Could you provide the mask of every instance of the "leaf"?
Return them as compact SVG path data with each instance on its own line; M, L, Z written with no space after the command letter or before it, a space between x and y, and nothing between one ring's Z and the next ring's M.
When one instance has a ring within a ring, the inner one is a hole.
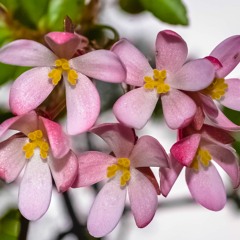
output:
M137 14L145 10L142 5L140 1L141 0L119 0L119 4L122 9L127 12L133 14Z
M29 68L25 67L21 67L9 65L1 63L0 64L0 85L2 85L11 80L15 80L18 76Z
M21 5L21 9L26 17L27 14L29 20L37 27L39 21L44 14L46 14L48 7L49 0L34 1L24 0L19 0L19 4Z
M76 22L81 15L81 12L83 9L85 1L83 0L70 0L72 1L66 0L52 0L49 2L49 6L46 20L49 28L50 29L55 31L60 30L58 31L63 30L63 21L66 16L69 16L73 22Z
M16 209L10 209L5 215L1 217L0 222L0 239L7 240L17 240L20 226L20 214L18 210Z
M144 8L149 11L160 20L170 24L175 24L188 25L187 11L184 5L181 0L140 0Z

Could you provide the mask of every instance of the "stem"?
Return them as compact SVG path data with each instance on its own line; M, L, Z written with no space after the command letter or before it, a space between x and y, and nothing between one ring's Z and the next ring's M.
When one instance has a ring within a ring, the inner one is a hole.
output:
M29 226L29 220L25 218L25 217L21 215L20 220L20 232L18 238L18 240L25 240L27 239L27 235Z

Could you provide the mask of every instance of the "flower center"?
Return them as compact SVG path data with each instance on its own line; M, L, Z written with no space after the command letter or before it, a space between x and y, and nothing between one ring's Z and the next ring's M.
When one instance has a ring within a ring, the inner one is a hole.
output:
M193 161L190 166L192 168L195 170L199 170L199 163L201 163L204 167L208 167L209 165L209 163L212 158L212 157L208 150L205 150L201 148L200 147L197 151L197 152L193 160Z
M144 88L148 90L154 90L152 89L156 88L158 94L165 93L166 93L170 90L170 86L167 84L165 84L165 81L167 74L166 70L162 70L160 71L156 69L154 69L153 72L153 77L147 76L144 77L144 79L145 85L144 83Z
M22 149L25 153L25 155L26 159L30 159L33 155L34 153L34 149L38 147L40 150L40 155L42 159L46 159L48 155L49 148L49 144L44 140L42 131L41 130L37 130L33 132L31 132L28 134L29 142L24 145Z
M222 96L224 96L225 93L228 87L228 85L225 81L224 78L215 78L211 84L207 88L202 91L204 95L205 94L208 95L212 97L212 99L219 100L220 100Z
M130 179L131 178L130 167L130 160L127 158L118 158L117 164L114 164L108 167L107 170L107 177L110 178L114 177L118 171L121 171L122 174L120 179L120 183L121 187L124 187Z
M50 72L49 72L48 76L51 80L52 78L52 83L53 85L57 85L60 80L61 80L63 72L66 72L68 76L68 81L71 85L75 86L77 82L78 75L76 71L70 68L69 63L67 59L61 58L63 59L58 59L55 61L55 65L56 67Z

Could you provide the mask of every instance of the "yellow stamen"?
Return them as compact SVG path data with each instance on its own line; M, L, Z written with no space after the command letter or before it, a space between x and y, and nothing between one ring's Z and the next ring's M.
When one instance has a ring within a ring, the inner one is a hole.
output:
M202 91L204 95L205 94L208 95L212 97L212 99L219 100L223 97L228 87L228 85L223 78L215 78L211 84L207 88Z
M74 86L76 85L78 77L78 75L76 71L70 68L69 63L67 59L61 58L63 59L57 59L55 62L55 68L50 71L52 72L49 72L48 77L52 80L52 84L55 85L57 85L61 79L62 77L63 72L66 72L68 76L68 78L67 78L69 83Z
M209 163L212 158L212 157L208 150L206 150L201 148L200 147L197 151L192 163L190 167L196 170L199 170L199 163L201 163L204 167L208 167L209 165Z
M34 149L38 147L40 150L40 155L42 159L46 159L48 157L49 145L45 140L44 140L42 131L41 130L37 130L33 132L31 132L28 134L29 142L24 145L22 149L25 153L25 157L26 159L30 159L33 155L34 153Z
M153 72L153 77L147 76L144 77L144 83L145 81L144 88L148 90L154 90L152 89L156 88L158 94L166 93L170 90L170 86L164 82L167 76L167 74L166 70L162 70L160 71L156 69L154 69Z
M127 184L131 177L130 168L130 160L127 158L119 158L117 162L117 164L114 164L108 167L107 170L107 177L110 178L114 177L118 171L121 171L122 173L120 180L120 186L123 187Z

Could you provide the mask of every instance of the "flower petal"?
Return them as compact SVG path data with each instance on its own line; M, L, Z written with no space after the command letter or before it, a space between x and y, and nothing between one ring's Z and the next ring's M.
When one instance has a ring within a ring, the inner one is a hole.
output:
M113 111L118 121L130 127L136 128L139 129L143 128L149 119L150 119L156 105L159 97L155 90L151 91L146 90L142 87L141 87L128 92L121 97L117 100L113 107Z
M54 62L57 58L55 54L46 47L43 45L37 42L30 40L16 40L6 45L0 49L0 62L2 62L8 64L16 65L21 66L40 66L38 67L53 66Z
M226 148L216 145L206 145L207 150L209 151L212 156L213 160L219 164L229 176L231 178L232 182L234 188L237 188L239 185L240 184L239 179L239 169L238 158L234 150L235 149L230 149Z
M34 109L40 105L47 97L51 92L55 86L48 80L48 74L51 68L45 67L38 67L32 69L25 72L16 79L11 88L10 93L10 107L14 114L20 115L28 112Z
M230 144L234 143L235 140L232 135L228 132L220 128L216 128L216 127L210 125L204 124L202 130L202 137L206 137L204 138L209 141L210 140L216 142L217 144L221 143L224 144Z
M175 129L182 128L186 126L190 123L193 118L195 114L197 109L196 105L192 99L184 93L180 91L175 89L172 89L166 94L161 95L161 99L162 103L164 117L167 124L171 129ZM142 116L140 113L138 116Z
M51 32L47 34L46 34L44 38L46 42L56 55L60 58L64 58L68 59L72 58L78 47L81 42L81 38L76 34L75 34L68 32Z
M48 161L50 169L58 191L61 192L67 191L71 186L76 178L77 174L78 167L77 158L73 152L69 151L67 155L60 159L49 158L49 161Z
M201 90L209 86L214 78L215 73L214 66L206 59L198 59L189 62L183 65L183 67L173 75L165 82L169 83L171 87L182 90L192 91L196 91Z
M115 178L105 184L105 185L98 194L92 206L88 217L87 226L89 232L92 236L97 237L101 237L106 235L114 229L118 223L122 215L124 208L126 196L126 188L121 188L119 184L119 179Z
M219 44L215 48L210 54L212 56L218 59L221 63L223 67L219 69L216 73L216 74L218 78L222 78L228 75L237 65L240 61L240 35L236 35L226 39Z
M226 82L228 86L227 90L223 97L220 99L220 103L226 107L227 107L234 110L240 111L240 79L227 79Z
M127 40L125 39L121 39L121 40L114 44L111 50L119 56L125 67L126 67L127 75L125 82L128 84L135 86L142 86L144 83L144 77L150 75L151 77L153 73L151 67L148 61L144 55L132 44Z
M163 195L163 196L167 197L167 196L172 188L180 173L183 168L183 165L181 164L170 154L169 162L170 166L170 168L160 168L160 190Z
M83 74L96 79L114 83L119 83L124 81L126 77L126 72L120 60L116 54L110 51L104 50L98 50L90 52L89 52L78 57L74 58L69 61L70 66L76 70L77 71L82 73Z
M16 179L23 168L26 162L22 148L28 139L24 138L18 138L15 134L14 136L0 143L0 178L9 183L15 180Z
M128 157L135 143L136 137L134 132L133 129L127 127L123 125L118 123L113 123L115 124L102 124L92 128L91 131L99 136L109 145L111 150L114 152L115 156L120 157Z
M22 180L20 184L19 193L19 209L24 217L30 220L36 220L43 216L47 210L49 206L51 198L52 186L52 180L50 170L48 164L41 159L39 154L36 148L34 155L27 164Z
M211 118L216 118L218 115L218 109L211 97L203 94L202 93L198 93L198 95L201 101L202 107L206 115Z
M17 130L25 134L26 135L28 135L28 133L37 129L38 123L38 119L36 113L33 111L32 111L28 113L27 114L10 118L3 122L0 126L0 136L2 136L7 130L11 129L13 130Z
M164 69L171 72L175 72L180 69L186 60L188 51L186 42L182 39L182 37L175 32L174 32L170 30L166 30L158 33L156 40L156 63L157 69Z
M78 72L78 80L77 84L73 87L65 80L66 92L67 114L67 130L68 134L73 135L81 133L88 130L96 121L100 111L100 100L99 95L96 88L90 80L85 76Z
M52 153L55 158L61 158L66 155L69 151L70 147L69 139L63 131L61 125L48 119L41 117L40 118L44 126L46 133L46 137L47 135L50 144L50 148Z
M216 126L229 131L238 131L240 130L240 126L237 125L230 121L223 113L219 108L218 112L218 116L215 118L210 118L213 123L215 123Z
M107 167L117 162L116 158L110 155L101 152L93 151L88 151L90 152L85 152L79 155L78 158L78 175L72 187L76 188L79 187L83 187L91 185L96 183L106 178L107 178Z
M168 165L168 156L165 150L159 142L154 138L150 136L141 136L137 141L129 157L131 161L131 165L135 168L140 167L167 167Z
M221 178L216 168L210 163L210 164L206 169L202 168L197 171L191 168L187 168L186 171L186 181L192 196L196 201L197 202L206 208L210 210L217 211L221 210L225 205L226 203L226 194L224 186Z
M182 139L177 142L171 147L170 151L173 157L180 163L185 166L190 166L194 158L199 145L201 139L201 135L196 133Z
M138 227L142 228L146 226L150 223L154 216L157 209L158 204L157 193L154 187L150 181L139 171L132 168L131 173L131 179L128 184L129 186L128 190L130 203L131 206L131 210L134 216L136 223Z

